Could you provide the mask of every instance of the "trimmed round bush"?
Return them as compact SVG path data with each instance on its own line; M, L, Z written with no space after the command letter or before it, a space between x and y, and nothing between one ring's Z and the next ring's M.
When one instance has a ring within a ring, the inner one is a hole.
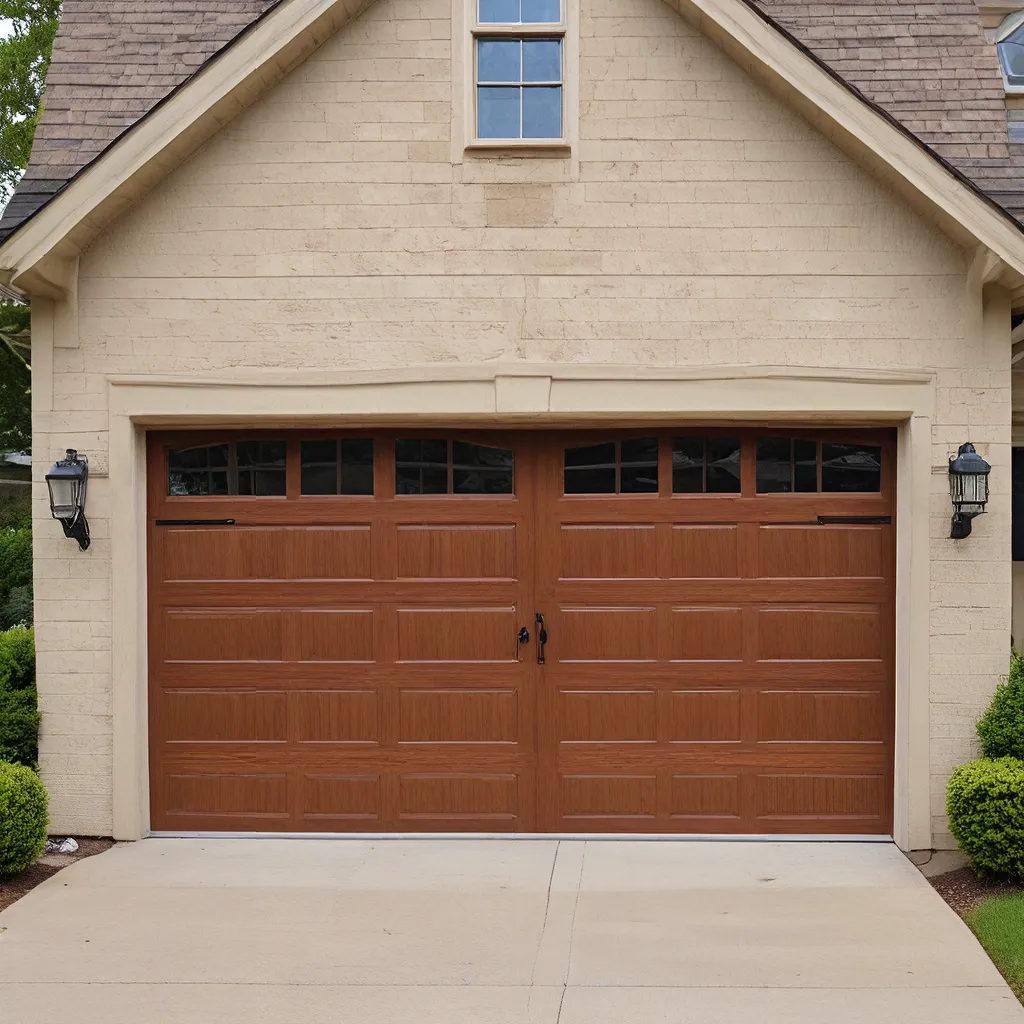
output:
M999 684L989 707L976 725L981 744L983 757L992 759L1010 756L1024 761L1024 659L1018 651L1012 650L1009 673Z
M1024 762L1012 757L1003 757L996 759L981 759L958 767L951 776L947 790L947 812L952 834L979 874L1024 879Z
M48 795L37 774L26 766L0 762L0 878L15 875L25 870L35 862L43 851L47 837L48 823Z

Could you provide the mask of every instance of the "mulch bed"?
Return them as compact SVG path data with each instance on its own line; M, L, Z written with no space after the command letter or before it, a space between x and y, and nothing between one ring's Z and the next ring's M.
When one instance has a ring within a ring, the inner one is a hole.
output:
M0 911L4 910L38 885L67 866L79 860L105 851L114 845L114 841L110 839L99 839L80 837L74 837L80 846L77 852L69 854L44 854L40 860L23 873L7 880L0 881Z
M990 879L979 879L972 869L966 867L933 877L928 880L952 909L962 916L989 898L1024 892L1024 884Z

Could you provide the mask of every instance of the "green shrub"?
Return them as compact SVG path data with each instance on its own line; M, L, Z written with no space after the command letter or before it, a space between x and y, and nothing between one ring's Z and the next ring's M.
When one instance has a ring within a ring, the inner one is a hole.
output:
M16 627L0 633L0 761L14 762L35 768L38 756L38 733L40 718L37 708L37 694L35 684L35 664L34 631L23 627Z
M48 827L48 799L46 791L35 772L22 765L0 763L0 877L8 877L24 871L36 861L44 849Z
M24 524L0 529L0 630L19 624L32 625L32 535L30 525Z
M947 812L952 834L979 874L1024 879L1024 762L1011 757L981 759L958 767L951 776L947 790Z
M1024 761L1024 658L1019 651L1012 650L1009 674L1000 683L989 707L977 724L977 730L981 741L983 757L992 759L1010 756Z

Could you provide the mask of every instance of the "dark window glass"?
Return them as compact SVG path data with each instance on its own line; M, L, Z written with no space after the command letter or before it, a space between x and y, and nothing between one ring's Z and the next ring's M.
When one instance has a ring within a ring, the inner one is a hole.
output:
M707 437L706 471L706 489L708 493L740 493L741 487L740 440L735 438Z
M350 438L346 439L325 439L305 440L301 442L301 481L300 490L303 495L373 495L373 441L369 438Z
M169 451L168 456L169 477L168 482L168 494L175 496L196 496L229 494L228 478L229 444L224 444Z
M674 437L672 458L673 470L673 493L702 493L704 489L705 449L705 438L698 436Z
M657 463L648 467L628 465L622 465L620 472L620 493L658 493L658 474Z
M693 435L673 438L673 493L740 493L740 441L734 438L710 437Z
M761 493L780 493L793 491L792 442L790 438L778 437L758 437L756 443L756 490Z
M453 492L459 494L513 494L513 454L511 450L479 445L461 441L453 441Z
M614 465L616 459L614 442L582 447L566 448L564 456L565 468L581 466Z
M396 494L406 494L415 495L448 493L448 442L444 439L398 439L396 443Z
M300 492L305 495L333 495L338 493L338 464L337 441L333 439L324 440L302 440L301 445L301 475Z
M369 438L353 438L341 440L341 485L340 490L343 495L374 495L373 457L373 440Z
M564 469L564 491L568 494L579 494L616 493L616 471L614 467L600 468Z
M798 492L814 492L818 491L817 468L817 442L804 439L793 439L794 490Z
M881 446L822 442L822 490L828 492L879 492L881 488Z
M449 442L443 439L403 439L396 442L396 494L512 494L514 481L514 455L511 450L461 441Z
M286 494L286 467L287 444L284 440L238 441L235 446L236 452L238 483L238 494L256 496L281 496Z
M658 439L654 437L625 439L620 442L606 442L595 445L567 448L564 452L564 492L568 494L635 493L658 493Z

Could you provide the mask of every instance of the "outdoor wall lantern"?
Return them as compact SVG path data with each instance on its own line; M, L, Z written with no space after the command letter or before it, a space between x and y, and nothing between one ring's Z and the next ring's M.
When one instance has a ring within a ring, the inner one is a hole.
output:
M951 498L954 510L950 535L951 539L962 539L970 536L973 518L984 513L989 493L988 477L992 466L976 453L974 445L968 442L959 447L957 456L949 461L949 478Z
M84 456L79 456L76 450L68 449L65 458L55 463L46 475L46 481L49 491L52 517L61 522L66 537L76 539L82 550L88 549L90 542L89 526L84 512L88 477L88 459Z

